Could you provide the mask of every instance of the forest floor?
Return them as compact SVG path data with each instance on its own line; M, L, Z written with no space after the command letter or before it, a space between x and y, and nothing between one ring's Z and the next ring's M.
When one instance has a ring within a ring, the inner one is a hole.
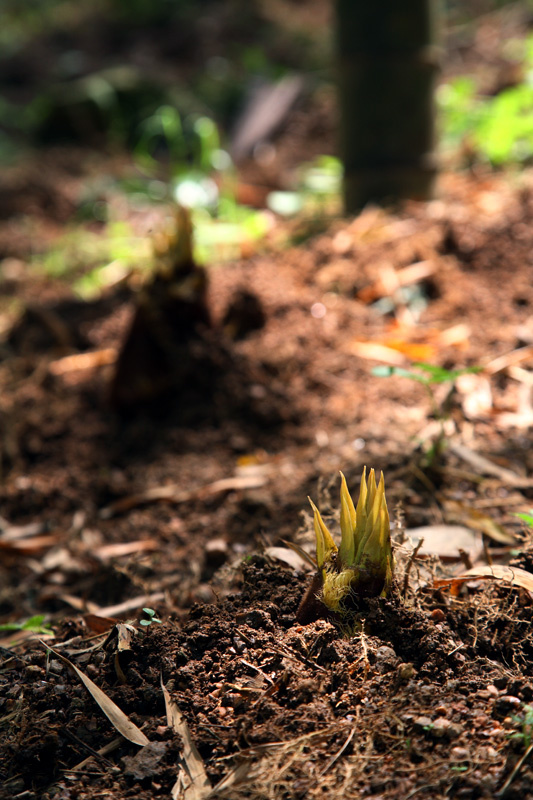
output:
M203 398L178 389L164 409L120 419L107 402L114 358L134 307L127 290L110 290L92 305L65 298L65 285L27 271L23 259L11 259L5 290L31 309L6 331L1 365L3 450L0 610L4 624L46 614L38 629L4 632L0 678L3 797L169 797L179 770L205 769L204 787L182 796L203 797L222 781L212 796L266 798L332 796L387 798L493 797L513 777L506 797L524 797L533 792L533 769L519 760L529 749L533 710L531 594L504 581L476 581L454 591L434 587L434 578L465 573L466 566L493 563L531 568L530 539L516 514L532 506L531 381L533 354L533 194L524 175L519 185L503 177L443 175L437 199L428 204L408 203L396 214L370 208L354 219L333 221L326 231L286 250L271 249L209 270L209 304L219 341L226 337L221 322L229 302L245 286L264 308L264 326L238 340L225 338L225 378L207 384ZM292 540L313 553L313 535L306 495L318 500L327 517L337 508L338 472L341 468L355 494L363 465L385 471L398 566L394 595L362 606L360 630L348 636L326 620L296 625L295 612L311 576L304 563L282 543ZM403 377L378 378L370 370L383 362L409 367L414 359L454 368L480 366L483 371L434 388L445 414L443 447L434 450L442 429L423 385ZM61 657L69 659L124 711L150 742L142 748L122 737ZM167 727L162 681L186 721L186 729ZM154 608L162 622L141 627L142 607ZM425 541L405 579L413 542L422 535Z
M533 543L530 529L517 515L533 508L533 173L505 176L474 169L440 176L435 200L386 211L369 207L355 218L275 223L265 243L233 261L208 265L212 362L195 384L176 385L166 401L120 415L108 401L115 361L132 317L138 281L134 274L89 302L78 300L67 282L35 268L35 255L53 245L71 225L82 186L125 165L70 147L52 148L3 176L0 197L1 308L0 394L0 797L24 800L199 798L334 798L386 800L533 797L533 648L532 617ZM336 529L340 469L356 497L363 465L384 471L397 567L391 597L360 602L358 626L347 632L325 618L298 625L295 614L313 573L286 541L314 554L309 495ZM334 124L323 108L298 113L281 149L285 165L330 143ZM452 370L479 367L431 388L405 376L378 377L372 368L389 365L423 374L416 361ZM115 197L115 209L139 232L157 228L157 215L148 218ZM256 320L226 314L243 290L253 294ZM458 581L473 566L493 577ZM84 227L103 237L104 226L94 221Z

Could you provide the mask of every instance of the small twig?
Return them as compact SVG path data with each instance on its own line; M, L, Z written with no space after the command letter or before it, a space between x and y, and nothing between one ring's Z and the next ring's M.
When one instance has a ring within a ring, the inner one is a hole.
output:
M351 730L346 740L340 749L329 761L325 768L318 774L318 779L322 778L331 768L342 755L345 751L350 743L355 734L357 725L354 725Z
M116 750L124 741L122 736L116 737L97 751L98 755L101 757ZM73 767L67 770L69 772L77 772L84 769L92 760L93 756L92 755ZM111 763L111 766L115 766L111 762L107 762L107 758L103 760L107 763Z
M472 649L475 650L477 644L478 634L478 622L479 606L476 602L474 610L474 617L473 624L475 635L472 644Z
M484 534L482 537L484 554L488 565L492 566L493 564L493 560L488 547L488 539Z
M283 656L293 660L298 663L302 663L323 672L327 672L326 668L323 667L302 654L296 652L286 645L282 646L273 646L272 650Z
M466 569L471 569L473 568L473 564L469 554L463 549L459 547L459 554L462 562Z
M405 516L403 507L401 499L397 504L395 510L395 542L400 546L404 544L406 539L405 524Z
M533 750L533 743L531 743L523 755L515 766L511 774L500 791L495 794L496 798L504 798L508 790L524 764L527 759Z
M450 656L461 649L465 646L463 642L462 642L458 645L448 653L446 654L448 658Z
M435 494L436 490L434 485L425 474L415 463L411 463L410 470L415 477L421 482L430 493Z
M412 565L417 556L424 542L423 536L418 542L415 547L410 557L407 565L405 571L402 590L402 595L405 600L408 590L409 578Z
M362 657L364 664L364 681L367 678L370 667L368 656L368 650L365 639L365 633L364 628L365 620L362 620L361 623L362 627L360 637L363 653Z
M253 664L241 658L239 659L241 663L257 672L264 680L271 685L274 685L274 683L270 677L260 668Z
M109 767L114 766L112 762L105 758L103 754L93 748L70 731L64 727L63 733L80 747L90 753L92 758L93 758ZM83 763L84 764L90 759L86 759ZM77 769L76 767L72 769Z

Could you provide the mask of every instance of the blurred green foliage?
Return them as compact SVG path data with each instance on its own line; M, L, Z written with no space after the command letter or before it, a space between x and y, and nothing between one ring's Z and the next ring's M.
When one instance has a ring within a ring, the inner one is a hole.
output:
M460 77L440 87L437 94L441 117L442 147L449 151L463 147L468 151L469 157L498 166L525 163L531 161L533 154L533 37L529 37L523 44L523 80L518 85L505 89L494 96L482 96L477 90L475 81L468 77Z
M45 616L44 614L42 615L35 615L23 622L12 622L0 624L0 632L14 632L25 631L36 634L47 635L54 635L54 632L44 624Z
M529 513L524 512L522 513L518 513L513 516L515 516L521 519L531 528L533 528L533 509L530 509Z
M253 0L227 0L232 13L242 9L242 17L234 23L248 34L241 39L224 41L224 49L215 48L200 68L191 69L187 80L159 83L131 65L119 61L88 73L84 54L70 43L53 68L53 83L44 83L27 103L17 106L11 94L0 93L0 160L12 162L22 141L39 143L70 139L132 152L137 170L80 200L77 222L95 222L103 226L98 234L83 229L65 234L44 258L38 257L39 268L73 282L77 293L89 297L133 269L146 270L150 262L150 239L136 236L132 230L120 230L107 198L121 191L133 207L176 202L192 207L198 261L205 262L241 256L242 245L259 240L270 227L268 212L246 208L236 203L236 174L221 131L242 103L247 82L253 75L275 81L292 65L324 76L328 57L296 39L279 60L272 24L250 26L261 5ZM463 76L441 86L438 92L443 149L464 149L472 157L496 166L530 161L533 156L533 37L522 44L523 82L492 97L479 95L474 80ZM83 29L84 21L100 17L113 22L113 30L127 39L133 30L148 30L155 36L171 24L186 30L215 9L226 9L222 0L95 0L90 6L75 0L2 0L1 45L4 59L35 37ZM339 212L342 169L339 159L323 157L301 168L293 190L272 192L267 201L270 211L282 216L315 219ZM507 0L447 0L446 6L450 21L461 22L504 6ZM197 54L187 54L191 67Z
M133 271L140 274L147 273L151 265L152 256L150 238L136 235L128 222L111 220L97 233L78 225L66 231L46 253L33 257L32 267L35 271L64 281L70 284L76 294L84 299L92 299L98 296L102 290L123 280Z

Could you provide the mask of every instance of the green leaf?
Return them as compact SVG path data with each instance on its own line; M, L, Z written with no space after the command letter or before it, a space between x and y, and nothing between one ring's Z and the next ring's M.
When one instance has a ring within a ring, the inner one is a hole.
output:
M483 367L477 366L453 370L449 370L443 367L436 365L432 365L425 362L415 362L414 366L415 366L427 373L431 376L429 380L430 383L436 383L453 382L460 376L464 374L474 374L482 371Z
M378 377L387 377L396 376L403 377L425 384L429 382L427 377L400 367L390 366L377 366L372 369L372 374Z
M43 625L45 615L36 615L23 622L13 622L0 625L0 631L7 632L28 631L40 634L53 635L53 631L47 627Z
M24 622L21 627L24 630L31 630L40 627L45 619L45 615L35 615Z
M527 526L533 527L533 509L531 509L529 513L518 513L514 514L514 516L519 518L526 522Z

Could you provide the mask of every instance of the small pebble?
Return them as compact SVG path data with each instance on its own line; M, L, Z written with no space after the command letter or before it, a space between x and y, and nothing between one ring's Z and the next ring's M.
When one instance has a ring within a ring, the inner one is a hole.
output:
M457 762L464 761L468 761L470 758L470 754L467 748L461 747L456 746L451 749L450 754L452 760Z
M416 729L423 730L428 729L433 726L433 720L429 717L421 716L413 720L413 724Z
M439 623L444 621L445 619L445 615L444 613L441 609L437 608L431 612L431 619L435 622Z
M493 682L496 688L500 690L504 690L507 686L508 682L508 677L504 675L500 675L502 676L495 677Z
M462 732L462 727L443 717L438 717L429 732L433 738L443 738L450 739L457 738Z
M396 654L392 647L386 646L381 646L377 649L376 654L377 658L382 660L391 659L396 659Z
M519 710L522 704L519 698L511 695L503 695L496 700L494 704L494 709L498 714L505 715L509 714L511 712L515 712Z
M487 739L492 740L506 736L506 731L502 728L491 727L484 731L480 732L480 735Z
M397 676L398 680L402 683L406 683L407 681L411 680L415 673L414 665L410 662L406 662L399 665L397 669Z
M207 542L204 551L206 563L210 566L216 568L221 566L226 561L229 551L228 544L223 538L215 538Z
M25 676L28 681L36 680L41 677L42 677L44 673L42 668L37 665L28 665L25 669Z
M478 753L480 757L489 760L497 760L499 757L498 751L494 748L489 745L487 746L483 746L479 748Z

